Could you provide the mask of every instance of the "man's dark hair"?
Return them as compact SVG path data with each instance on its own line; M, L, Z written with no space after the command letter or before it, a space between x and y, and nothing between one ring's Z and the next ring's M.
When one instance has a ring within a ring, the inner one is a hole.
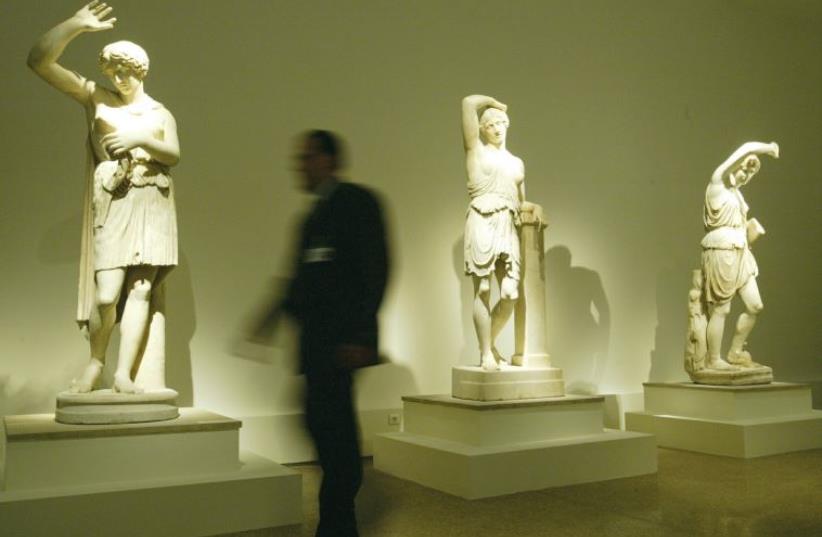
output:
M318 148L321 153L328 155L334 158L337 168L341 168L343 164L344 159L342 142L339 137L330 131L318 129L307 131L306 137L316 142Z

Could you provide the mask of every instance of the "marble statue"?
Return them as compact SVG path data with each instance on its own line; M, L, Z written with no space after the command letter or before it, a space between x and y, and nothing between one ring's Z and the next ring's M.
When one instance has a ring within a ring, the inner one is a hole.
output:
M114 89L107 88L63 67L58 61L67 45L80 34L113 29L116 19L111 16L112 6L94 0L44 34L30 50L28 66L45 81L84 107L89 128L88 151L89 161L87 193L84 207L77 320L90 343L90 361L81 375L73 381L69 391L75 394L91 393L99 379L113 327L120 322L120 346L112 390L117 395L167 390L165 386L165 331L164 278L177 263L177 228L173 185L169 169L178 163L180 154L176 123L171 113L145 92L144 82L149 66L148 55L139 45L121 40L106 46L99 56L100 67Z
M504 360L494 345L494 341L511 315L519 295L520 273L520 245L518 233L523 212L531 213L536 221L542 222L541 208L525 200L524 181L524 165L521 159L510 153L506 147L506 136L509 124L506 106L490 96L470 95L462 100L462 123L470 203L467 211L464 235L465 272L472 277L474 286L473 317L479 345L481 367L487 371L498 370ZM491 284L492 276L498 281L500 299L492 308L490 304Z
M685 353L685 367L694 382L709 384L758 384L772 382L772 368L755 363L745 347L747 339L763 307L757 283L758 268L750 247L766 231L755 218L748 218L748 207L741 190L759 170L761 165L759 155L779 156L779 146L775 143L748 142L740 147L714 171L705 193L704 222L706 233L702 241L702 269L694 272L692 287L689 293L689 327ZM732 298L737 295L742 299L745 309L739 316L726 359L721 357L721 347L726 319L730 311Z

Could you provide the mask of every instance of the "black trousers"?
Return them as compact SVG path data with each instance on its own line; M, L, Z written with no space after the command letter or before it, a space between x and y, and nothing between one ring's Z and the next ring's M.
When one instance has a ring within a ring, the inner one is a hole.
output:
M319 494L319 506L320 520L316 537L358 537L354 500L362 481L362 465L357 420L353 409L351 372L342 370L306 373L306 417L308 430L313 439L323 472L322 482Z

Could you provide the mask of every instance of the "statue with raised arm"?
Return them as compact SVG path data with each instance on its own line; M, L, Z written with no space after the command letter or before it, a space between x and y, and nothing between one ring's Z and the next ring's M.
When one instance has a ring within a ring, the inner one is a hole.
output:
M490 96L472 95L462 100L462 123L470 203L467 211L464 234L464 261L466 274L472 276L474 289L473 318L479 344L481 367L486 370L498 370L504 360L495 347L494 341L511 315L518 297L520 278L520 246L518 234L522 211L533 212L536 219L541 221L540 208L524 200L524 162L506 149L506 136L509 123L505 105ZM492 309L490 302L492 277L498 281L500 299Z
M705 193L704 224L706 233L702 241L702 269L694 274L694 283L689 295L689 332L685 359L687 372L695 382L710 384L756 384L772 382L772 370L755 362L745 347L747 339L763 306L757 283L758 267L749 246L766 231L755 218L748 218L748 207L741 190L761 168L759 155L780 156L777 143L747 142L740 147L714 171ZM745 308L739 317L726 359L722 359L721 348L726 319L731 307L731 301L736 294L740 296Z
M84 210L77 320L90 341L90 360L84 371L72 384L69 391L82 394L93 390L103 368L109 340L116 322L120 322L120 344L112 391L127 394L165 390L165 317L163 279L177 263L177 230L174 194L170 168L178 163L180 155L176 123L171 113L144 91L144 82L149 66L149 58L141 47L129 41L119 41L105 46L99 57L100 68L113 87L108 88L63 67L58 61L67 45L82 33L111 30L117 20L111 16L112 6L94 0L44 34L33 46L28 57L28 66L46 82L83 106L87 116L89 163L87 192Z

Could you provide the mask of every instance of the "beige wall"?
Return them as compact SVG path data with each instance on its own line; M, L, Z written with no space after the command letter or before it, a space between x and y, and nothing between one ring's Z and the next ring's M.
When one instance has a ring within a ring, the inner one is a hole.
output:
M510 150L525 160L528 198L543 205L552 225L546 235L551 351L575 388L635 393L643 381L684 379L681 362L689 272L699 262L703 192L711 172L738 144L751 139L780 142L783 158L768 162L745 192L752 211L769 232L755 247L766 310L749 343L757 359L772 365L779 380L822 380L819 325L820 185L819 149L822 145L822 41L819 3L733 0L718 1L308 2L119 0L115 5L120 22L114 32L82 36L68 48L63 64L97 78L96 53L106 42L126 38L143 44L153 59L146 90L176 114L184 156L176 171L182 264L169 279L169 383L183 393L183 402L238 416L282 414L297 409L298 382L289 373L289 350L272 350L270 364L243 360L226 352L237 327L275 275L284 273L292 224L304 199L294 191L289 161L294 134L313 126L343 132L352 150L351 177L381 190L389 204L396 264L383 323L383 348L394 363L363 373L359 395L362 408L398 408L400 394L448 392L451 365L473 361L475 343L468 310L470 284L459 274L461 235L467 199L459 125L459 98L470 93L492 94L511 105ZM83 160L84 128L81 109L27 72L24 58L34 38L74 9L68 2L11 0L0 4L2 138L0 224L2 276L0 320L0 414L50 411L54 394L82 370L86 349L73 324ZM590 312L593 299L606 326L596 327Z

